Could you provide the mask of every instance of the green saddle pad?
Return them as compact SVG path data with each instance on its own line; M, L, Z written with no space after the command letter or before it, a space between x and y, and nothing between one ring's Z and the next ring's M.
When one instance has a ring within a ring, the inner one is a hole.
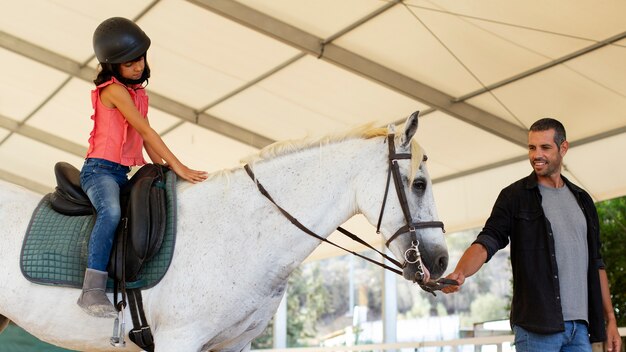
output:
M48 193L40 202L33 214L23 244L20 259L20 267L23 274L29 281L39 284L81 288L87 263L89 237L95 222L95 216L91 215L83 216L67 216L54 211L51 207ZM172 172L166 172L166 202L167 214L165 235L160 250L148 261L144 264L138 276L138 280L127 284L127 288L149 288L157 284L165 274L170 265L175 244L176 232L176 175ZM113 288L113 280L109 279L108 287Z

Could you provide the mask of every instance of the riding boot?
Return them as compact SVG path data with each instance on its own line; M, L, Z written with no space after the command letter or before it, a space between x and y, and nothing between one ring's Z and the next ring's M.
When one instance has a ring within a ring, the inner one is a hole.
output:
M85 274L82 291L77 303L85 312L94 317L111 318L117 317L117 311L107 297L105 293L106 285L108 274L107 272L87 268Z

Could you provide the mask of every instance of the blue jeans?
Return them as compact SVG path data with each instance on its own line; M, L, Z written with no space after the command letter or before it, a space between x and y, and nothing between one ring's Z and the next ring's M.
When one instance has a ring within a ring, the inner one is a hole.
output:
M94 270L106 271L116 230L121 217L120 198L120 188L128 182L127 174L131 168L103 159L91 158L86 160L80 173L80 180L81 186L89 198L97 213L95 222L89 242L87 267Z
M515 348L516 352L591 352L592 348L589 338L587 326L584 321L565 321L565 332L550 334L542 334L530 332L518 326L514 326L513 329L515 336Z

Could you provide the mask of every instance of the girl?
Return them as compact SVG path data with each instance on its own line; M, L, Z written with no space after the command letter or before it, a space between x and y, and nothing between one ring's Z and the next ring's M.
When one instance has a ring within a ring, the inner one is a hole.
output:
M97 86L92 92L93 115L94 127L90 135L88 152L80 174L81 186L97 211L96 221L89 241L87 266L82 291L77 303L88 314L99 317L115 317L118 313L106 296L107 267L115 232L121 217L119 201L120 188L128 181L127 174L132 166L146 164L142 152L142 145L154 164L167 164L179 177L192 183L201 182L207 178L207 172L193 170L181 163L165 144L158 134L150 127L147 117L148 99L144 86L150 76L150 70L145 56L151 42L148 36L132 21L118 16L103 21L96 29L93 38L94 51L100 64L100 70L94 82Z

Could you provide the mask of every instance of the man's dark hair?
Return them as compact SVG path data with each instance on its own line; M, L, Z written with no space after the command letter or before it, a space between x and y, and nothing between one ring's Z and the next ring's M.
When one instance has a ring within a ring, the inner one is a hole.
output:
M542 118L531 125L529 131L546 131L552 129L555 131L554 137L554 141L559 150L561 145L566 139L566 132L564 127L562 123L555 119L551 118Z
M127 79L121 76L119 68L123 64L115 63L116 64L108 63L100 63L100 69L94 82L96 86L97 86L108 81L114 76L117 80L126 85L137 84L142 84L145 82L147 86L148 79L150 76L150 69L147 60L147 56L145 52L144 54L135 59L129 62L134 62L144 58L145 62L145 67L141 78L137 80L133 80Z

